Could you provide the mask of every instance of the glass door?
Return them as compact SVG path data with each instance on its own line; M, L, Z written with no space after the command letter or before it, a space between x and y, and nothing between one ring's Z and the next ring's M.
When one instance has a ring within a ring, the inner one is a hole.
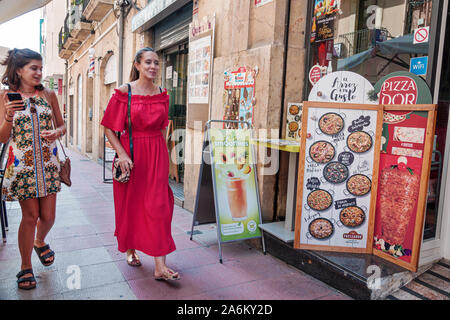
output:
M188 42L172 47L164 51L163 56L164 61L163 68L163 85L168 91L170 97L169 112L169 118L172 122L174 135L171 139L175 141L177 153L177 165L179 180L182 183L184 179L184 151L185 137L184 133L186 128L186 116L187 94L187 79L188 47Z

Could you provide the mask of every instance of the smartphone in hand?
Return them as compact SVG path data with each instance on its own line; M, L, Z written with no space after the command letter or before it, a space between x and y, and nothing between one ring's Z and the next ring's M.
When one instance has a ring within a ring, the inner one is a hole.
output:
M7 93L7 94L9 101L13 102L14 101L21 101L23 100L22 97L20 93ZM23 103L23 106L17 108L18 111L21 111L25 110L25 106Z

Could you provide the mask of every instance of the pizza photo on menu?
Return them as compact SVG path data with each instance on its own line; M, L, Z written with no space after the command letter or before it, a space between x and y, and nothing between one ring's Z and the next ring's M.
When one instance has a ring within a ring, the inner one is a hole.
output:
M325 218L318 218L314 220L309 224L309 232L311 236L319 240L324 240L329 238L333 235L334 229L334 227L331 221Z
M319 189L313 191L308 195L307 199L307 203L309 207L313 209L318 211L322 211L327 209L332 205L333 201L331 194L327 191Z
M327 113L322 116L319 121L319 127L322 132L328 135L334 135L339 133L344 127L344 119L339 114L335 113Z
M343 225L349 227L357 227L361 225L365 220L365 215L364 211L360 208L356 206L351 206L345 208L341 210L340 215L340 220Z
M338 184L342 183L348 178L349 172L348 167L341 163L336 161L328 164L324 167L323 173L325 180L333 184Z
M346 186L349 193L355 196L363 196L369 193L371 189L372 182L366 175L360 174L355 174L350 177L347 181Z
M425 129L423 128L417 128L405 127L395 126L394 129L394 135L393 140L396 141L414 143L422 144L424 143L425 135Z
M357 131L350 134L347 139L347 145L350 150L356 153L361 153L366 152L371 148L373 143L372 138L367 132L361 131Z
M309 154L312 160L318 163L322 164L330 162L335 156L335 149L333 145L329 142L325 141L317 141L311 146L309 150Z

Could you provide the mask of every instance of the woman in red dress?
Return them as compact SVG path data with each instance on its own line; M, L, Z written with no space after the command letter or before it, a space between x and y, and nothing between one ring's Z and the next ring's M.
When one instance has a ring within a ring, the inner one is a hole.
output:
M154 80L160 68L158 55L150 48L143 48L137 52L134 60L130 77L131 95L131 113L132 135L134 162L131 161L128 128L128 88L125 84L115 91L109 102L101 123L105 128L105 133L109 141L117 153L119 165L122 171L130 175L129 181L125 183L118 182L114 180L113 184L116 226L114 231L118 241L118 251L127 253L127 264L140 267L141 263L136 253L136 249L155 258L155 270L154 275L156 280L171 280L180 279L179 274L166 266L165 259L168 254L174 251L176 247L171 234L171 223L173 212L174 200L173 195L168 183L169 169L168 151L164 137L164 132L168 124L168 114L169 98L167 90L163 90L154 84ZM119 140L114 131L119 132L125 131Z

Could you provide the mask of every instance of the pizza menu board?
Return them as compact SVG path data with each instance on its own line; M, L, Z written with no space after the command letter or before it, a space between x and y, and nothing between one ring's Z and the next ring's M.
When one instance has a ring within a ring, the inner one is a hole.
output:
M432 139L434 135L435 112L433 105L417 105L413 106L384 106L379 173L379 181L374 230L374 238L373 249L375 254L413 271L417 269L423 225L423 218L425 209L428 179L430 170Z
M295 233L295 248L347 252L372 252L373 222L376 192L371 192L377 189L377 174L380 145L379 133L381 132L382 108L377 105L366 105L312 102L305 102L303 108L302 131L306 133L301 140L297 202L297 215Z

